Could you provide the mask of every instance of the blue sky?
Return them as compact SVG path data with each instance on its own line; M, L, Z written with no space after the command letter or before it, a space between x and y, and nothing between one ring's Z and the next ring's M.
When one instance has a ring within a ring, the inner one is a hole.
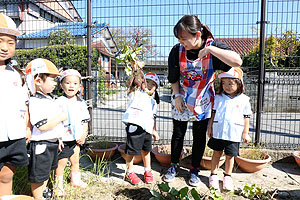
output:
M141 26L152 30L152 43L157 45L157 49L164 57L168 55L170 48L177 43L177 39L173 35L173 27L184 14L194 14L198 16L202 23L207 24L211 30L215 38L250 38L257 37L256 33L252 31L251 27L255 27L259 29L259 24L255 23L260 20L260 1L256 0L159 0L96 0L92 0L92 23L96 20L100 23L106 22L111 28L118 27L122 27ZM268 0L267 9L267 21L272 22L265 27L269 35L271 33L278 35L287 30L292 30L299 33L300 15L300 3L296 0ZM76 1L73 2L85 22L86 20L86 1Z

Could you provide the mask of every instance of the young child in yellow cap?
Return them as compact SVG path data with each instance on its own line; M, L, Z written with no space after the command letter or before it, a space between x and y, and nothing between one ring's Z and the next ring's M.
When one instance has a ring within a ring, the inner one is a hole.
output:
M218 165L220 158L224 152L226 157L225 166L225 170L223 180L223 190L228 190L230 191L234 189L233 182L231 176L234 164L234 157L239 155L239 145L241 140L247 143L251 141L249 134L249 120L251 113L251 107L248 96L244 95L243 74L241 68L235 67L226 72L221 73L218 77L221 79L220 94L216 95L212 112L211 118L208 125L208 132L209 140L207 145L214 150L211 166L211 174L209 178L209 185L219 190L219 179L217 174L218 170Z
M56 77L61 75L55 65L50 61L42 58L38 58L31 61L26 67L27 80L30 86L30 89L34 95L30 97L29 102L30 121L32 125L32 135L28 147L28 152L30 156L28 171L29 180L31 183L32 194L35 199L43 199L43 192L46 187L51 171L57 169L58 158L57 160L59 144L59 139L64 131L63 123L62 122L68 119L67 114L55 101L50 93L53 91L57 84ZM30 85L30 83L34 83L34 85Z
M0 12L0 89L3 94L0 99L0 108L1 112L0 117L0 196L9 195L12 193L12 187L13 177L16 167L24 166L28 165L28 159L26 151L26 123L28 119L28 108L26 104L28 101L28 97L26 85L24 85L24 74L14 66L11 60L15 52L17 37L21 33L16 29L16 25L13 20Z

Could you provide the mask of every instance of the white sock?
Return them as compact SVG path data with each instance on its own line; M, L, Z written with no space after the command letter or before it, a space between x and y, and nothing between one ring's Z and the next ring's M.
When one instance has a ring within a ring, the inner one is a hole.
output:
M151 168L144 168L145 173L147 171L151 171Z

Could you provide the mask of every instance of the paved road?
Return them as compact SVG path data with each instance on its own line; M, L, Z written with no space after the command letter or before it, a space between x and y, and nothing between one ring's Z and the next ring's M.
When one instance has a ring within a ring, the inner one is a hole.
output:
M273 144L273 148L284 147L288 148L293 145L296 146L300 146L300 113L262 113L261 130L261 142L264 142L268 144ZM128 100L125 89L123 87L118 94L110 95L107 99L98 102L97 106L93 111L93 131L95 135L118 138L117 140L124 140L125 135L124 130L125 126L121 122L122 116L127 107ZM159 92L161 99L158 110L158 114L157 123L158 131L161 136L161 142L168 143L172 134L172 124L170 102L170 91L165 89L161 88ZM254 112L250 122L250 134L253 139L255 138L255 129L256 123L255 121L256 115ZM191 131L191 123L189 129L186 135L186 139L187 143L192 140Z

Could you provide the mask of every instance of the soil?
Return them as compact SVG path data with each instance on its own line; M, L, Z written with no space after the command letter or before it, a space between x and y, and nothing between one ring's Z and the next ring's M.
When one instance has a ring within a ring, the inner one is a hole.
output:
M103 165L99 169L95 171L95 165L86 158L84 157L80 159L81 167L87 169L82 175L83 180L88 183L88 188L82 189L72 188L67 184L65 188L66 192L66 197L61 199L82 199L129 200L145 200L152 197L151 192L153 190L158 191L157 183L161 183L163 175L166 173L167 168L159 165L152 155L152 166L155 182L152 184L145 184L143 183L135 187L124 180L124 177L126 166L120 154L116 153L113 157L112 160ZM300 199L300 167L294 162L290 162L288 163L279 161L274 163L270 163L267 167L260 171L255 173L243 173L236 165L232 175L234 183L235 194L222 191L217 191L217 194L222 196L225 199L247 199L237 194L242 191L245 185L251 186L253 184L271 191L277 191L278 195L275 195L274 199ZM174 182L170 183L170 187L178 189L188 186L189 168L191 160L190 155L181 161L181 168L178 176L176 177ZM208 178L211 171L202 169L199 174L201 182L200 185L196 189L203 199L210 199L209 197ZM143 180L143 164L134 165L134 169L138 176ZM218 173L220 181L220 187L222 187L222 181L224 168L224 164ZM102 175L95 175L100 172L101 171Z

